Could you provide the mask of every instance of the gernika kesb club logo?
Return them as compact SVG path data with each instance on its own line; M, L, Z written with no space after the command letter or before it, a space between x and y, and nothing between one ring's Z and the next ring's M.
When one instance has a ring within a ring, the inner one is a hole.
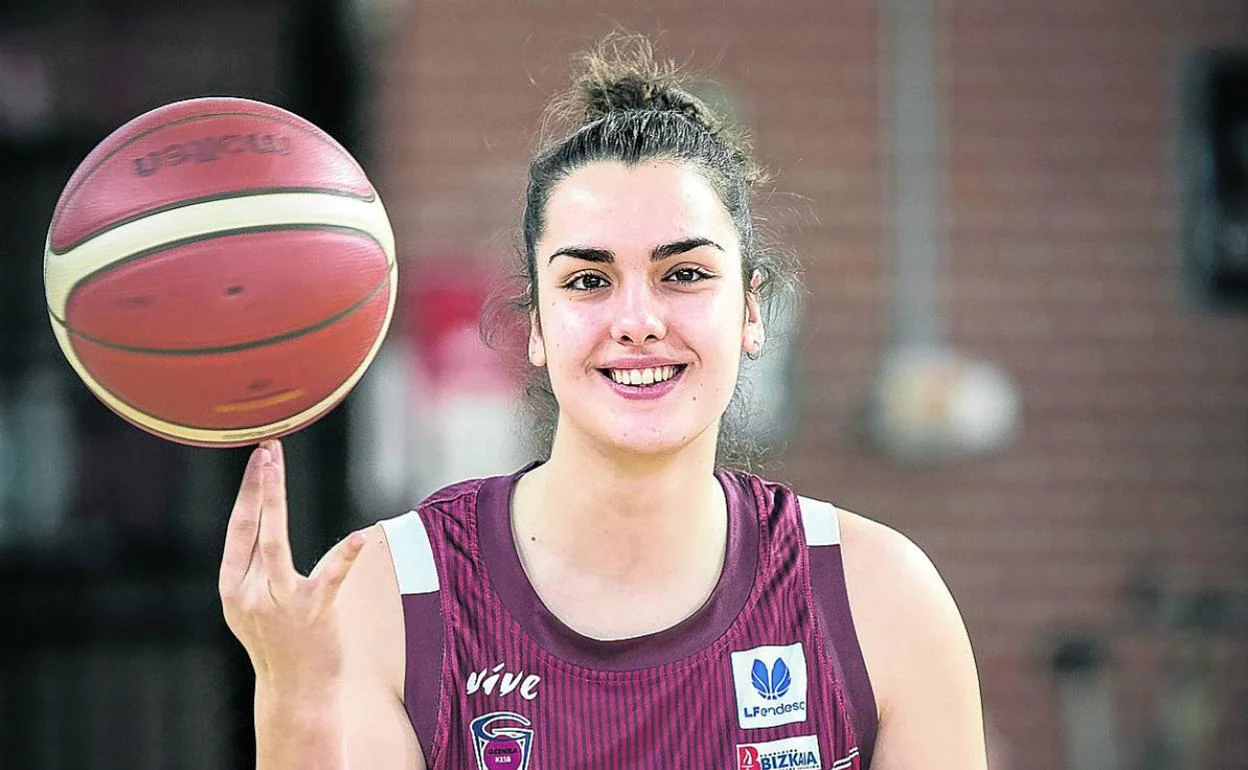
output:
M739 725L742 729L761 728L806 721L807 713L807 670L803 646L800 642L785 646L763 646L730 654Z
M534 732L528 719L514 712L500 711L478 716L470 724L478 770L527 770L530 761Z

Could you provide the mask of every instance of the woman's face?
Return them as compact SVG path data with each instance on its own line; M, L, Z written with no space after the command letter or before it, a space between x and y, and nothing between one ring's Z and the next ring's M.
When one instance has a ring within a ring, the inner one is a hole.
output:
M711 185L692 166L672 161L655 161L632 167L616 162L595 162L576 171L555 186L546 206L544 230L535 247L538 288L537 322L532 327L528 354L532 363L546 366L560 409L557 437L572 430L605 450L638 454L672 453L696 441L715 445L719 421L736 387L741 351L752 352L763 343L757 298L743 287L740 245L736 229Z

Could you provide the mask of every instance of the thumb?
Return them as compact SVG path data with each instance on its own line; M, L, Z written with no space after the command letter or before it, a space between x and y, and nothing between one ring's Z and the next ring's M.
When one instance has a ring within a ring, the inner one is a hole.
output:
M313 590L318 605L327 606L333 603L340 587L366 543L366 539L361 532L356 531L332 547L320 560L308 576L313 585Z

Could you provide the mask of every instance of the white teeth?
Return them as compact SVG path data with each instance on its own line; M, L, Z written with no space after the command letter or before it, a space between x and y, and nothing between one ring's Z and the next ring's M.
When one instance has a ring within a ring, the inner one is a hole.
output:
M610 375L613 380L620 384L639 386L649 385L665 381L673 377L677 368L673 366L665 366L640 369L613 369L609 370Z

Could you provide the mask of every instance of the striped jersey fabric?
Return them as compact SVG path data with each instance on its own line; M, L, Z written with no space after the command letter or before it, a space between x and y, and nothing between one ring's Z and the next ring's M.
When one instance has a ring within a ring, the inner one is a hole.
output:
M521 473L463 482L435 493L410 513L383 522L402 596L408 648L404 703L431 770L637 770L641 769L848 770L868 767L876 729L875 703L848 608L836 507L796 495L786 487L743 472L722 470L716 473L729 501L728 541L722 575L709 600L696 613L670 629L628 640L600 641L577 634L546 609L525 576L510 530L510 496Z

